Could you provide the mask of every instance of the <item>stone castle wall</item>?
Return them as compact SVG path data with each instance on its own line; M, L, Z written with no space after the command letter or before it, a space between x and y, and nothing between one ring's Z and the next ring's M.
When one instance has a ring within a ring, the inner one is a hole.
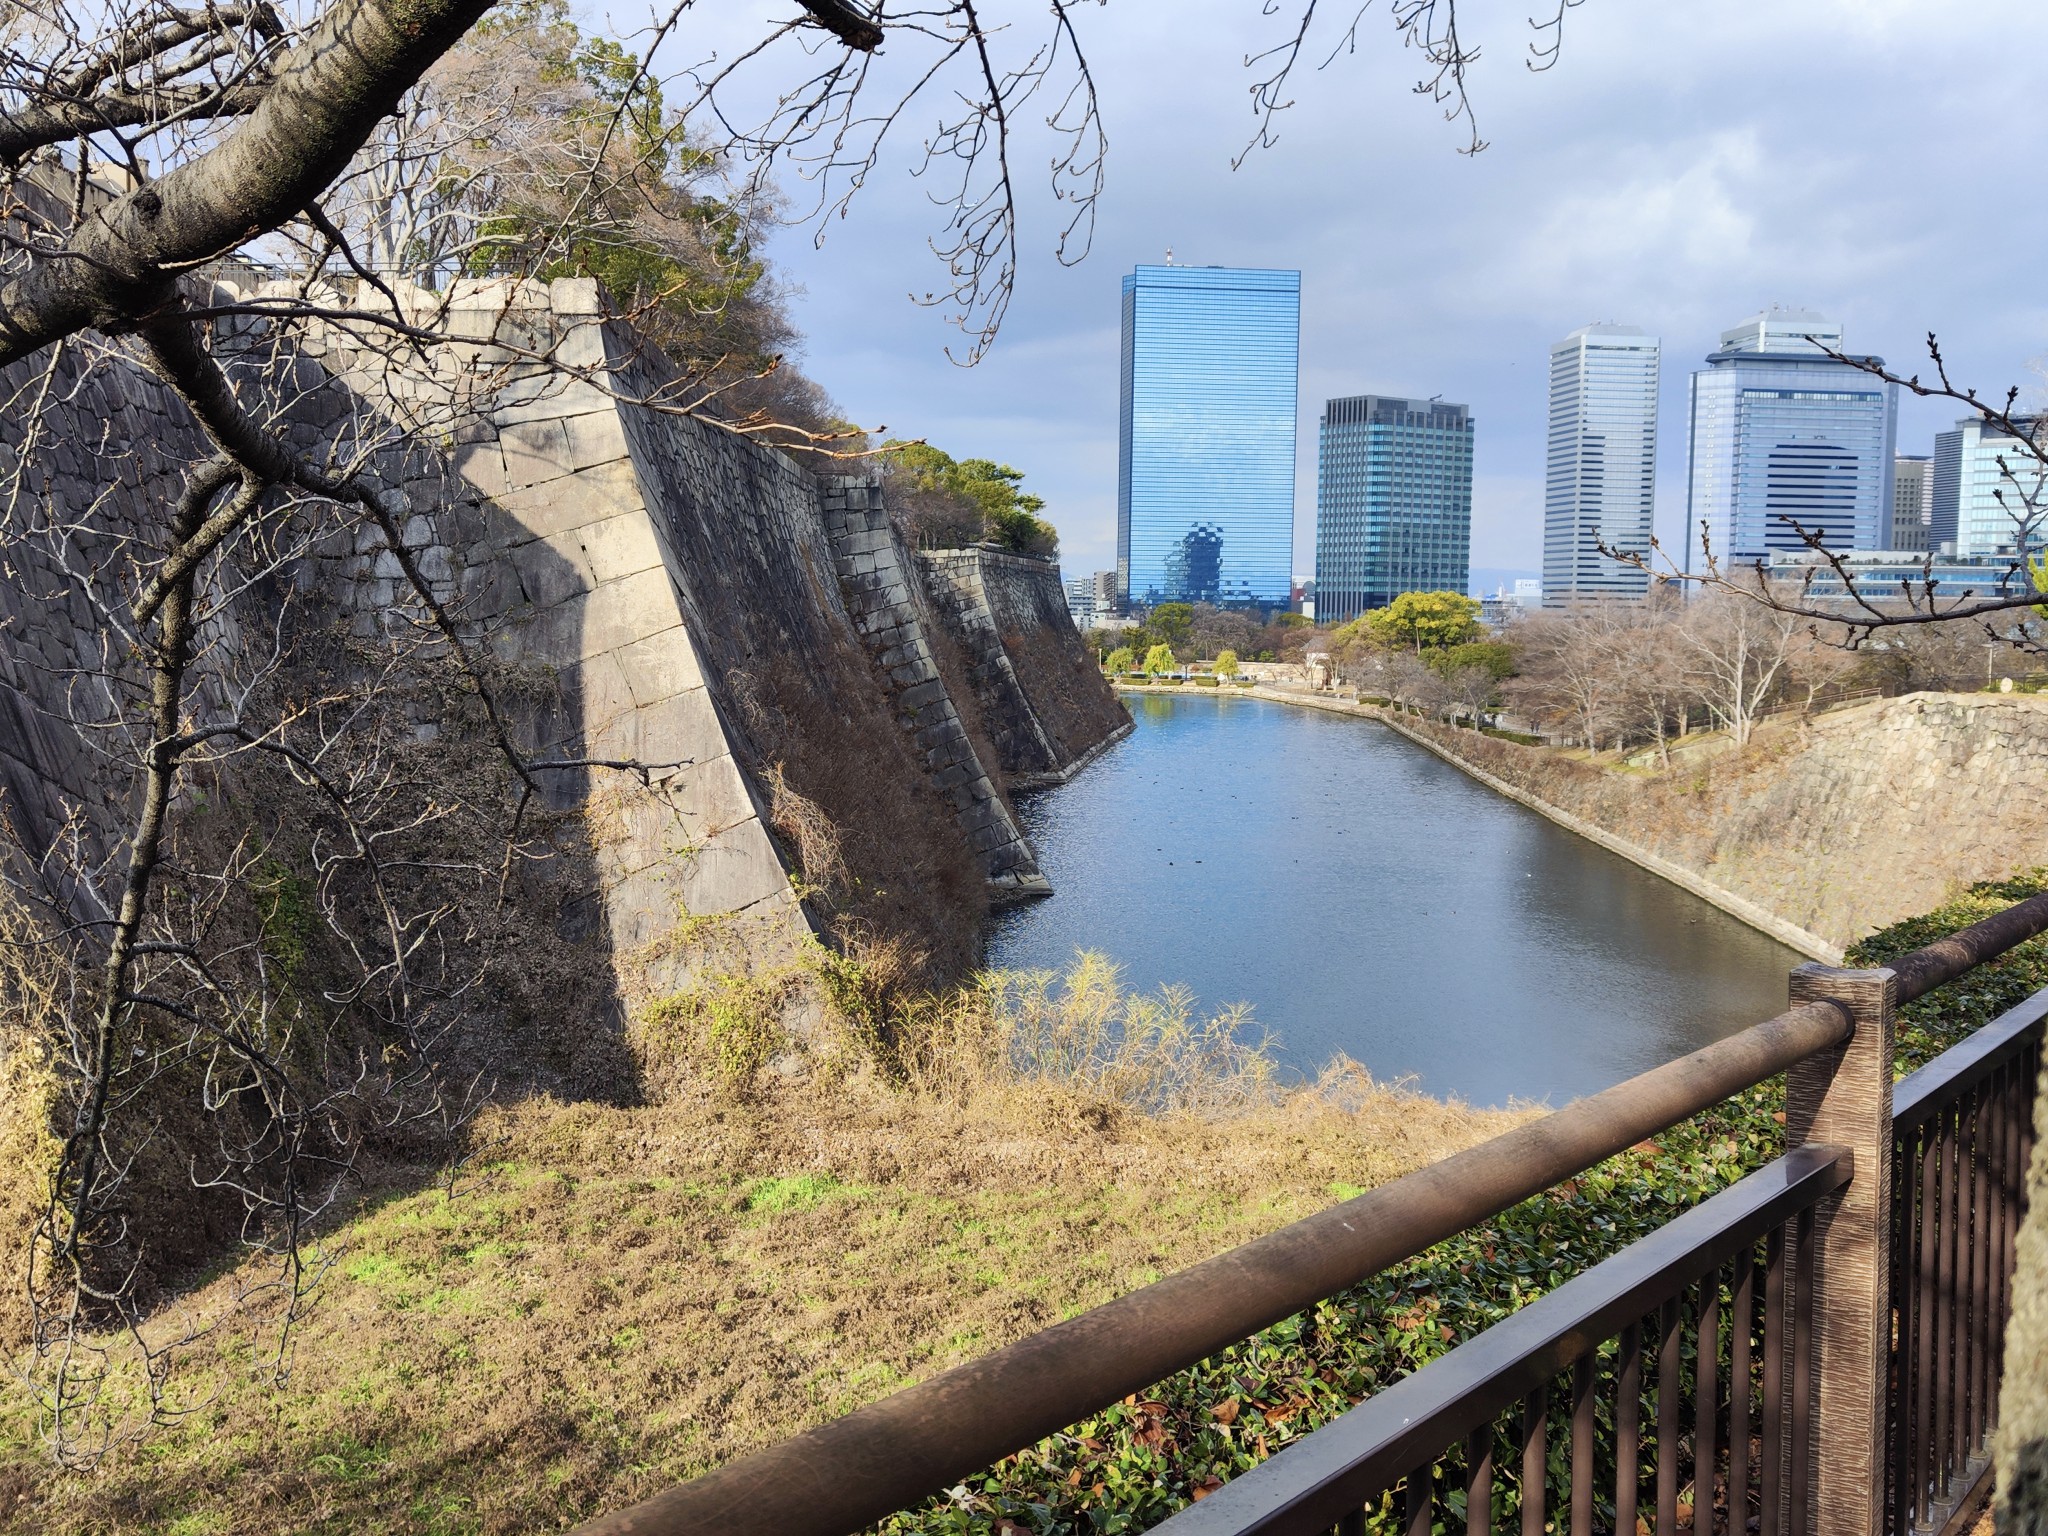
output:
M974 661L969 675L986 725L1012 788L1029 789L1061 783L1104 746L1130 731L1129 715L1103 683L1098 665L1070 621L1056 563L980 545L971 549L923 552L918 556L939 614Z
M453 297L448 327L476 344L402 369L336 332L287 359L296 445L309 451L374 417L389 441L373 472L407 494L406 544L463 621L508 664L553 679L555 696L519 723L536 752L647 765L650 782L599 768L557 775L559 805L583 809L595 852L588 900L616 957L659 958L651 985L683 985L695 967L667 938L690 918L744 918L757 956L783 955L819 929L831 882L869 894L881 929L919 935L947 970L972 964L984 904L1049 890L1006 802L1006 755L986 748L980 698L955 699L940 661L966 651L973 673L1016 665L996 630L942 631L934 586L864 478L819 480L785 455L671 407L677 383L664 360L605 312L593 283L475 284ZM44 846L80 805L111 847L128 813L118 775L97 773L82 727L117 705L80 699L61 682L97 639L90 613L51 609L33 581L0 587L0 794L31 848ZM27 439L16 421L0 424L0 470L21 462L63 502L101 493L104 465L119 464L116 494L134 528L159 527L179 469L205 456L197 426L144 370L118 361L62 383L72 396ZM298 568L297 583L362 634L390 621L407 603L398 563L372 530L328 542ZM1022 774L1065 770L1128 721L1098 677L1094 735L1064 719ZM1050 652L1081 649L1061 606ZM1057 567L1034 561L1031 580L1058 599ZM56 558L43 585L64 590L67 558ZM1043 597L1003 609L1043 615Z

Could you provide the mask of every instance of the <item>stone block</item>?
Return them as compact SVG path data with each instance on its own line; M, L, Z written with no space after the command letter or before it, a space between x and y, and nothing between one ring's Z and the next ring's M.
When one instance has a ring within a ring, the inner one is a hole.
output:
M500 448L504 458L507 489L518 490L560 478L570 470L570 444L566 428L560 419L510 423L501 433Z
M581 527L576 534L594 578L600 582L607 582L663 566L664 558L651 520L644 512L634 509Z
M652 764L707 763L732 750L728 735L708 690L700 688L617 714L592 739L602 744L600 754Z
M577 541L572 536L559 534L532 541L519 547L509 558L525 599L537 609L547 609L588 594L595 584Z
M656 568L596 585L592 589L585 618L583 640L585 654L619 649L643 638L679 627L682 621L675 591L665 568Z
M612 651L636 705L647 707L704 685L705 681L698 657L686 628L680 624Z
M695 915L736 911L788 891L788 875L767 834L757 820L750 820L713 837L690 858L679 873L687 909Z
M614 404L602 401L600 408L581 414L565 416L563 424L569 443L568 465L577 472L628 457L629 445Z

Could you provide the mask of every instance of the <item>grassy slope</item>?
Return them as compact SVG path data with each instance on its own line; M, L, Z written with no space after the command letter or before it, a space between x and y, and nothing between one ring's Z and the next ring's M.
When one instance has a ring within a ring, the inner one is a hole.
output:
M251 1378L246 1346L231 1337L189 1363L175 1387L203 1408L87 1477L57 1477L37 1459L31 1423L17 1405L0 1422L0 1522L7 1529L214 1536L271 1530L490 1532L546 1528L634 1498L1027 1332L1499 1129L1511 1118L1357 1086L1236 1121L1154 1120L1038 1087L955 1106L859 1083L779 1087L747 1103L711 1096L646 1110L525 1106L484 1128L494 1162L457 1189L387 1193L334 1235L339 1258L298 1337L294 1378L282 1392ZM224 1294L227 1278L190 1300L202 1313Z

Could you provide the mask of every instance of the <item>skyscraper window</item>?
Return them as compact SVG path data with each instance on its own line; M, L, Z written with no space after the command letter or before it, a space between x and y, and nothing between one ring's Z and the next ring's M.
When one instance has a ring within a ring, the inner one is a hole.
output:
M1140 265L1123 279L1118 551L1119 581L1125 599L1145 605L1171 600L1285 609L1291 595L1300 292L1298 271Z

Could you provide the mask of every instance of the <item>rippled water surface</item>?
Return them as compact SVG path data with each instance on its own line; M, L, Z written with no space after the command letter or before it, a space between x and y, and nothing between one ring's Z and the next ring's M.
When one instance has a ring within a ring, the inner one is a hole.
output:
M1414 1074L1424 1090L1493 1105L1517 1098L1567 1102L1770 1016L1785 1006L1786 972L1800 956L1698 899L1490 791L1376 723L1250 698L1130 696L1137 730L1069 784L1019 801L1055 897L999 915L991 927L990 964L1012 967L1063 967L1080 947L1106 951L1137 985L1185 981L1205 1004L1248 1000L1290 1063L1306 1072L1344 1051L1384 1078Z

